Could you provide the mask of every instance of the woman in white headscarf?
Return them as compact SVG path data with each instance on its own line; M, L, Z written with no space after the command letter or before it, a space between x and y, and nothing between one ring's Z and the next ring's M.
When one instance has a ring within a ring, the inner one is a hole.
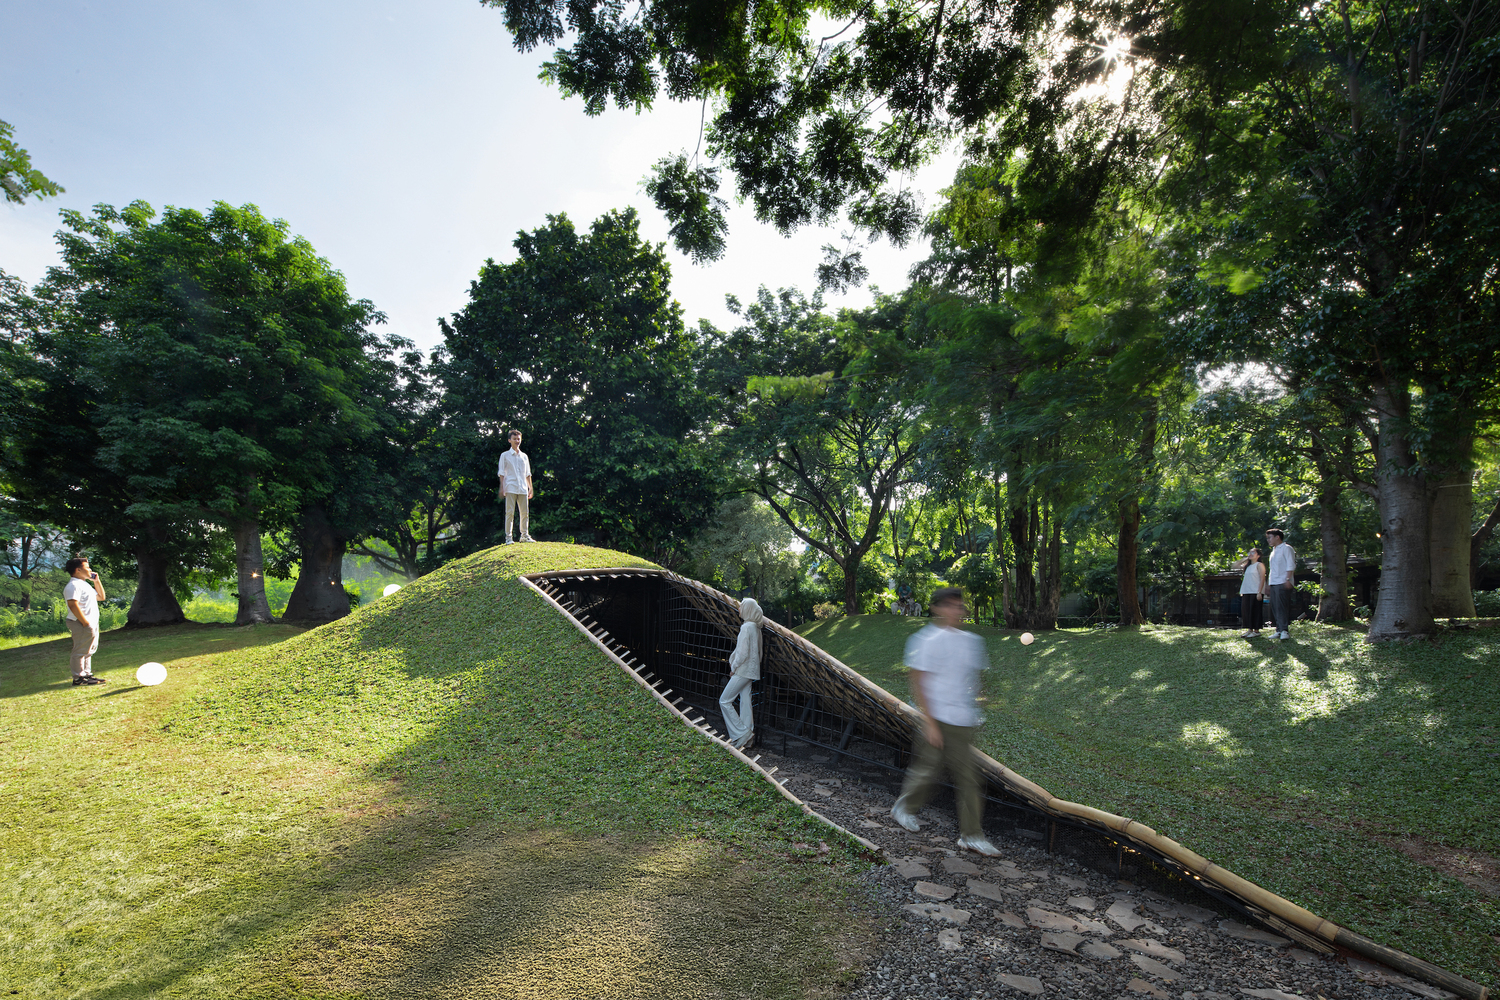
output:
M748 748L754 740L751 684L760 678L761 642L760 627L765 614L753 598L745 598L740 605L740 613L743 623L739 631L737 643L729 661L732 676L718 699L730 743L740 749ZM738 711L733 703L739 699Z

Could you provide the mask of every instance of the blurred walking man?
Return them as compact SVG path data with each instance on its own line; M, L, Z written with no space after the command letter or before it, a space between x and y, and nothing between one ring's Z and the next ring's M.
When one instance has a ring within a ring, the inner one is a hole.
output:
M1265 537L1273 547L1268 560L1265 588L1269 591L1269 601L1276 639L1285 640L1290 638L1289 631L1292 593L1295 586L1294 576L1296 557L1292 548L1284 542L1284 533L1279 529L1274 528L1266 530Z
M97 574L92 571L87 558L71 558L65 564L65 570L72 576L64 588L63 595L69 610L65 620L72 638L71 668L74 687L105 683L104 679L92 676L91 657L98 647L99 635L99 605L105 598L105 593Z
M977 702L980 674L989 664L984 640L961 627L966 611L961 589L941 588L932 595L930 610L935 621L908 640L905 655L911 691L922 716L922 731L914 740L912 755L901 793L891 810L894 820L912 833L921 828L916 812L924 806L937 787L941 771L946 770L955 787L960 833L957 846L992 858L1000 853L983 835L983 791L971 747L972 739L982 721Z
M500 458L498 469L500 488L505 500L504 529L504 544L513 544L512 530L516 512L519 511L520 542L533 542L529 532L529 501L533 494L531 469L528 456L520 449L522 434L518 429L512 429L507 436L511 446Z

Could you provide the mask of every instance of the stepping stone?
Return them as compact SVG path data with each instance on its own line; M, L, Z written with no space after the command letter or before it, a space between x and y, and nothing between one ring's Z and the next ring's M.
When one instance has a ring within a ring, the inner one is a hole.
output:
M1156 998L1161 998L1161 1000L1168 1000L1170 995L1149 983L1139 978L1133 978L1127 985L1127 989L1135 992L1148 994Z
M1224 919L1219 922L1217 929L1230 937L1278 948L1292 944L1289 939L1255 928L1250 927L1232 920Z
M972 915L971 911L958 909L943 903L912 903L904 905L904 909L916 916L924 917L930 919L941 920L961 926L966 925L969 921Z
M1024 993L1031 995L1042 995L1045 990L1040 979L1034 977L1010 974L1000 974L997 978L1003 984Z
M1069 917L1030 905L1026 911L1026 919L1030 926L1043 930L1076 932L1083 929L1081 924Z
M950 952L963 950L960 930L951 928L940 931L938 935L937 943L940 950Z
M1318 955L1294 947L1288 951L1287 956L1295 961L1298 965L1310 965L1317 964L1320 960Z
M895 866L898 874L908 879L925 878L931 875L930 869L925 865L915 861L905 861L899 863Z
M1086 896L1071 896L1066 900L1069 905L1082 910L1091 911L1095 909L1096 903L1093 898Z
M1090 941L1083 944L1079 949L1079 953L1088 957L1104 960L1113 960L1123 956L1122 952L1108 944Z
M860 821L860 826L869 829L891 829L880 823L866 819Z
M914 888L917 894L940 900L947 900L956 894L957 889L926 881L916 881Z
M1137 954L1132 954L1129 959L1144 973L1169 982L1173 982L1180 978L1180 974L1166 965L1153 959Z
M1153 940L1122 939L1114 942L1117 946L1155 958L1166 960L1178 965L1185 964L1185 957L1183 953Z
M1127 932L1133 932L1138 926L1151 922L1146 919L1135 914L1136 904L1121 900L1112 904L1106 912L1105 916Z
M999 902L1006 902L1006 895L1013 895L1010 891L992 883L974 879L968 879L966 886L967 892L971 894Z
M996 867L996 873L1005 878L1010 879L1020 879L1026 877L1024 873L1010 865L1001 864Z
M1060 932L1043 933L1041 937L1041 947L1046 950L1056 951L1072 955L1077 955L1075 949L1086 940L1082 936L1071 932L1064 931Z
M1014 928L1024 928L1027 926L1024 920L1014 913L1007 911L1002 911L996 915L1004 925Z
M960 874L969 875L982 874L982 869L976 865L964 859L956 857L951 857L943 859L942 866L948 874Z
M1025 873L1027 876L1045 881L1051 878L1052 874L1050 870L1044 869L1035 870Z
M1242 988L1238 991L1242 994L1267 1000L1307 1000L1305 998L1276 989L1248 989Z
M1218 914L1214 911L1204 907L1179 902L1175 904L1176 910L1187 919L1197 923L1206 923L1217 918Z
M1077 891L1083 891L1089 888L1088 883L1072 877L1062 875L1058 875L1054 877L1066 886Z
M830 788L820 785L816 785L813 790L814 793L822 796L829 797L834 796L834 791Z

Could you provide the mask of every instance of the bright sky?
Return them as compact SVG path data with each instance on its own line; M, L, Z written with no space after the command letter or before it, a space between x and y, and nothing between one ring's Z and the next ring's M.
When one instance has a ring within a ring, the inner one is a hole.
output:
M613 110L594 120L535 78L545 52L516 53L498 11L471 0L257 0L235 3L194 0L9 0L5 14L6 52L0 63L0 113L38 169L68 190L60 197L0 208L0 268L34 283L56 259L57 209L132 202L205 208L214 200L257 204L267 216L283 218L346 276L353 296L368 298L389 315L389 329L430 348L440 341L435 318L459 309L483 259L511 260L515 232L541 226L547 213L566 212L581 229L607 209L635 205L649 240L665 241L667 227L639 186L653 161L697 142L700 108L665 105L643 116ZM823 243L840 241L840 229L799 231L789 240L755 221L749 207L734 207L727 257L710 267L697 266L673 252L673 289L691 324L701 315L724 327L735 321L723 306L725 292L751 298L757 286L813 288ZM873 286L898 291L926 247L877 245L864 254ZM930 208L958 162L949 156L909 181ZM866 305L871 294L864 288L829 304Z

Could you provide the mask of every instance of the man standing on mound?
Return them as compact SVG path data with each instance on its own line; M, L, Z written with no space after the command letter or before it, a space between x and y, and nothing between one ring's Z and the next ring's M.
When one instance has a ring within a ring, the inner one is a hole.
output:
M932 595L930 610L936 623L923 628L908 641L905 653L911 690L922 717L922 730L914 740L912 755L901 793L890 813L904 829L915 833L921 826L916 815L936 789L941 771L946 770L955 787L960 833L957 846L992 858L1000 853L982 834L983 790L971 748L972 738L982 721L977 705L979 676L988 665L987 647L979 636L960 629L967 611L960 588L941 588Z
M515 514L519 509L520 542L533 542L529 532L529 501L533 495L531 469L528 456L520 450L522 434L518 429L512 429L508 435L510 449L503 453L499 461L498 475L505 504L504 523L504 544L513 544L512 531Z
M71 578L62 591L68 610L65 621L72 638L71 665L73 686L93 685L105 683L104 679L95 677L91 669L91 657L97 649L99 640L99 605L106 597L97 573L92 572L87 558L71 558L64 565Z

